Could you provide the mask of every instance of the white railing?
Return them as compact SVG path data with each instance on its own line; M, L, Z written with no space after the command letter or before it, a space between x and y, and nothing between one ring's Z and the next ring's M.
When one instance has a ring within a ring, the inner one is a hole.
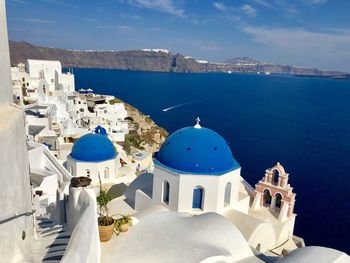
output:
M44 153L44 154L51 162L59 172L62 177L62 183L66 181L70 181L72 177L72 176L67 170L57 159L47 148L45 148Z

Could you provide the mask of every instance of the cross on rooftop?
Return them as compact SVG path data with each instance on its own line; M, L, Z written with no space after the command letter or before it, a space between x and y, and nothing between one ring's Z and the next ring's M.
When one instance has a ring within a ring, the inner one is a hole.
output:
M197 117L196 120L196 125L193 127L197 128L201 128L200 121L201 121L199 117Z

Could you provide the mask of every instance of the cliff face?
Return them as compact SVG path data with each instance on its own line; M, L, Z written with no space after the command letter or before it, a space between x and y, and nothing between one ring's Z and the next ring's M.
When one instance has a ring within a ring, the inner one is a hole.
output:
M206 72L205 66L197 62L193 59L185 59L183 55L163 52L145 51L141 50L123 51L75 51L56 48L40 47L24 42L18 42L10 41L11 64L16 65L21 62L25 62L27 58L36 59L57 60L61 61L63 67L94 68L106 68L128 70L159 71L168 72Z
M331 77L335 76L338 77L345 76L343 72L329 71L323 71L316 69L312 69L266 63L262 63L253 59L246 57L235 58L228 60L224 63L206 63L178 54L157 50L158 51L146 50L116 51L78 51L55 48L43 47L36 46L29 43L10 41L10 46L11 64L16 65L19 63L24 62L29 58L33 59L56 60L61 61L63 67L90 68L106 68L126 70L156 71L165 72L180 72L185 73L190 72L194 73L211 72L225 72L230 71L234 72L247 73L265 72L285 74L322 76Z

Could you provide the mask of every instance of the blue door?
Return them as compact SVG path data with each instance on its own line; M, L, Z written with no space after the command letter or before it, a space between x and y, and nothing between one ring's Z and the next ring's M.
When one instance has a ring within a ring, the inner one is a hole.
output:
M195 188L193 191L193 199L192 208L197 209L202 209L203 193L203 189L201 188Z

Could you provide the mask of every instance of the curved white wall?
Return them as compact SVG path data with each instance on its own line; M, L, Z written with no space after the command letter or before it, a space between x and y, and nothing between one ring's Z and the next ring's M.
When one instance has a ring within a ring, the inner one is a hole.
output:
M61 262L66 263L96 263L100 262L101 255L101 251L97 221L97 212L96 197L94 189L82 188L71 188L69 190L69 199L67 221L72 233L64 255Z

